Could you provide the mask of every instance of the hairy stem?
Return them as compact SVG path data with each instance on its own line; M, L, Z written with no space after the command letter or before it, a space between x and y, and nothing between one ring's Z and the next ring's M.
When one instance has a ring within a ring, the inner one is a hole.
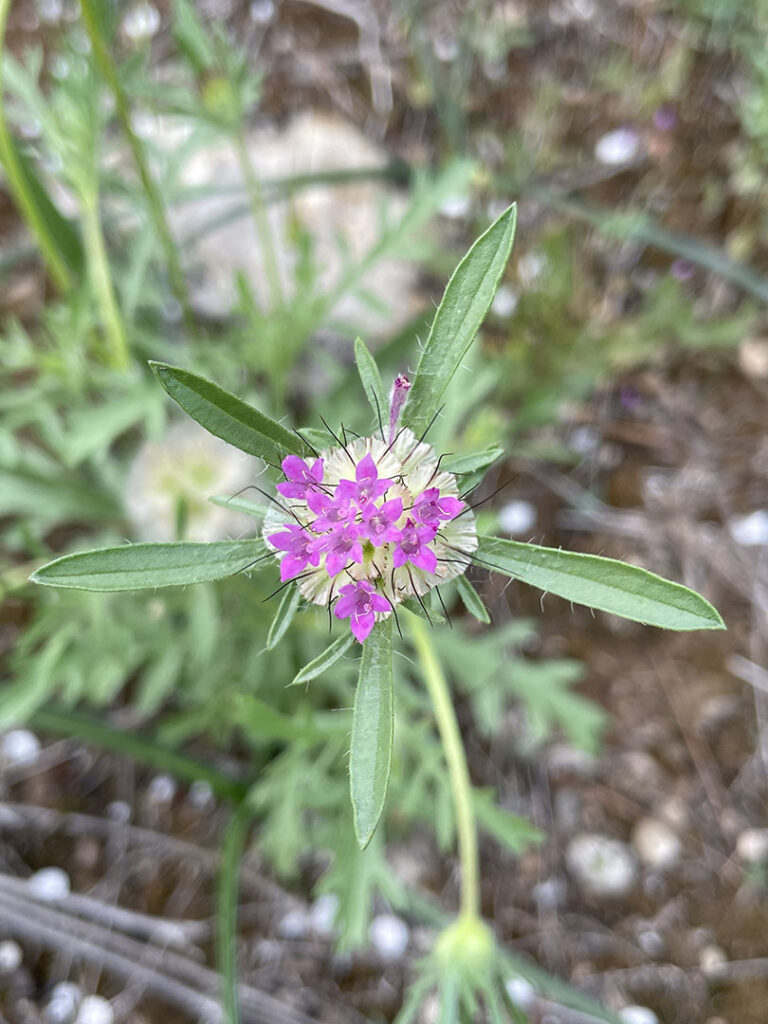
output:
M424 679L432 704L448 767L457 828L461 874L461 916L468 919L479 918L479 886L477 829L472 799L472 791L465 753L448 685L437 656L428 627L420 617L409 613L408 620L411 637L418 656Z

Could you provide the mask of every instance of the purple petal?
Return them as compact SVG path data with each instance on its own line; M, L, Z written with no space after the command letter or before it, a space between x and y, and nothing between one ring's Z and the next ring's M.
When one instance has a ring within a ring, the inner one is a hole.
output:
M350 627L353 634L360 643L363 643L372 630L375 623L375 614L372 612L359 616L353 616L350 620Z
M369 480L373 481L378 478L378 469L371 455L367 454L358 464L356 470L356 479L358 483Z
M453 519L465 507L464 502L454 497L446 496L440 500L439 505L441 513L441 518Z
M309 478L317 483L322 482L323 478L324 464L324 460L321 458L317 458L309 470Z
M296 498L303 499L307 492L307 484L292 481L277 483L276 490L282 495L289 498Z
M306 461L295 455L290 455L283 459L281 464L284 474L289 480L300 481L306 480L309 470Z
M371 604L374 611L382 612L390 610L390 605L386 598L378 594L371 594Z
M419 553L411 556L410 560L413 565L429 573L435 573L437 566L437 559L435 554L430 548L423 548Z
M280 577L283 582L293 578L302 572L306 565L306 559L293 557L295 556L287 555L281 559L280 566Z

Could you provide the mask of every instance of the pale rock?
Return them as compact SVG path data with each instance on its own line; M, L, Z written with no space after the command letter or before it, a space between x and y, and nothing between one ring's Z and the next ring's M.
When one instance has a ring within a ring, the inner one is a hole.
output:
M35 898L44 901L53 901L65 898L71 892L71 885L69 877L65 871L57 867L48 867L39 870L27 879L27 886Z
M536 998L536 991L533 985L526 979L519 975L512 975L505 981L505 990L510 1000L515 1008L524 1011L531 1008Z
M163 806L170 805L176 794L177 789L175 780L169 775L163 773L152 778L147 788L147 798L151 804Z
M704 975L714 972L720 967L727 963L727 959L726 955L722 949L714 944L706 945L700 952L699 957L699 964Z
M570 775L582 778L589 778L594 777L597 767L597 760L593 755L585 751L565 743L555 743L550 746L546 753L546 763L548 772L552 775L560 777Z
M276 928L277 935L282 939L293 940L304 938L308 935L310 928L310 924L309 915L301 909L291 909L278 922Z
M21 965L23 958L23 952L20 946L14 940L5 940L0 943L0 975L12 973Z
M83 996L82 992L78 986L70 982L62 982L55 986L43 1012L46 1024L71 1024L76 1018Z
M631 1005L623 1008L618 1014L620 1020L625 1024L659 1024L659 1019L655 1013L649 1008L641 1005Z
M41 750L41 744L36 735L27 729L14 729L4 734L0 739L0 762L4 762L6 766L15 768L28 766L36 762Z
M680 839L670 826L660 819L649 817L644 817L637 822L632 833L632 843L644 864L656 870L666 870L674 866L679 860L682 850L682 845Z
M573 878L585 892L596 897L611 898L623 896L630 892L637 880L637 866L633 853L627 845L619 840L593 833L581 833L570 841L566 850L566 863Z
M109 1001L97 995L90 995L83 998L76 1019L76 1024L113 1024L114 1018L114 1012Z
M603 135L597 142L594 150L596 159L601 163L611 166L627 163L636 157L640 148L640 138L637 132L629 127L622 127Z
M302 188L289 198L268 203L267 216L283 291L290 301L297 251L290 238L296 222L312 237L317 276L316 294L330 295L344 272L346 258L351 266L360 262L379 240L379 213L383 204L388 219L397 220L405 210L406 199L394 189L379 181L360 181L338 186L320 183ZM269 308L270 300L262 248L251 219L247 216L199 235L199 229L232 208L232 195L210 196L186 203L171 218L179 238L196 236L187 249L188 261L201 269L201 279L191 294L195 307L205 315L222 319L230 315L237 299L236 275L241 272L262 308ZM310 111L297 114L288 124L279 128L258 128L247 135L245 142L256 176L263 181L326 172L383 167L389 156L351 125L333 115ZM416 268L410 263L397 258L376 262L360 284L386 312L350 293L340 298L333 311L334 318L352 323L365 334L380 334L406 324L419 308ZM184 166L181 179L186 187L238 187L244 184L235 148L222 143L196 152ZM340 236L349 250L345 256L337 243Z
M503 319L509 318L515 311L518 305L519 299L518 293L510 287L502 284L497 290L492 303L491 309L494 314Z
M249 16L256 24L263 25L269 24L275 18L276 8L274 0L252 0L249 6Z
M339 906L339 899L334 893L326 893L318 897L311 906L309 915L312 928L318 935L330 936L333 932Z
M745 375L754 379L768 379L768 339L760 339L754 338L743 341L738 347L738 361L740 368Z
M215 799L212 787L206 780L195 780L189 788L188 797L189 802L197 811L203 811L208 809L214 804Z
M512 536L519 536L528 534L536 524L537 518L537 510L530 502L519 500L513 500L503 505L498 512L499 527L502 531Z
M768 861L768 828L750 828L740 833L736 842L736 853L741 861L751 865L764 863Z
M159 30L161 23L161 16L154 4L147 2L141 2L133 5L125 14L120 24L120 30L127 39L135 43L151 39Z
M768 544L768 511L761 509L746 515L732 517L728 525L729 532L734 540L742 546L747 547L762 546Z
M562 878L554 877L537 882L530 893L540 911L553 911L565 904L567 893L567 887L565 882Z
M397 960L403 955L408 945L410 934L407 924L400 918L391 914L380 914L372 919L369 929L369 939L373 947L382 958L389 960Z

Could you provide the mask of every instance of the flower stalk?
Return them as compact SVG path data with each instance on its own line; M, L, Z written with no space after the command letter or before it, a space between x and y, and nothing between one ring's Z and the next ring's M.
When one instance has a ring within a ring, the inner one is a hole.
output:
M480 921L477 825L472 800L472 790L465 753L448 685L437 655L427 626L421 618L413 614L408 614L408 626L432 704L449 771L449 778L456 822L461 876L460 916L466 922Z

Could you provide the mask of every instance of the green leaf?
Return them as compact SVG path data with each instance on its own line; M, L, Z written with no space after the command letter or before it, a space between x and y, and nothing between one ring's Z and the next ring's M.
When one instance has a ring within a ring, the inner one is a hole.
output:
M359 375L369 402L380 423L384 423L387 413L388 405L385 390L377 364L362 340L359 336L355 341L354 346L356 363Z
M263 521L267 513L267 509L266 505L259 505L237 496L231 497L224 495L217 495L207 498L212 504L250 515L259 521Z
M306 456L310 451L298 436L277 422L203 377L182 369L158 362L150 362L150 366L167 392L182 409L211 433L243 451L273 464L279 464L287 454Z
M352 646L355 640L351 632L346 632L333 641L322 653L312 660L297 673L290 685L296 685L308 682L318 677L339 660Z
M282 596L274 618L270 626L267 637L266 649L271 650L278 644L289 627L294 617L300 601L300 592L298 586L288 586Z
M246 569L267 554L266 546L260 538L246 540L205 543L143 543L95 550L63 556L38 569L30 578L32 582L57 587L96 591L122 591L197 583L227 577Z
M454 474L461 475L482 471L487 469L503 455L505 451L500 447L494 446L482 451L458 456L446 457L442 463L442 468Z
M433 321L404 410L402 422L417 434L422 433L437 410L441 396L463 360L489 309L507 264L514 240L516 221L516 205L512 204L476 241L454 271Z
M174 19L172 29L175 40L197 73L201 74L214 66L215 62L215 52L211 41L206 32L202 22L198 16L193 5L186 0L176 0L174 7Z
M473 789L472 800L479 827L492 836L515 855L520 854L532 845L539 843L544 839L544 834L526 818L514 814L500 807L497 803L492 789Z
M310 720L298 718L295 714L287 715L280 712L265 702L248 694L239 693L232 696L233 719L249 739L256 742L283 740L288 741L303 738L317 738L318 732Z
M664 579L644 569L599 556L564 551L504 539L481 537L477 554L479 561L491 568L574 602L647 624L674 630L725 629L721 616L705 599L684 586Z
M358 685L355 698L350 751L350 781L355 833L361 849L365 849L372 837L382 814L389 780L394 727L392 651L392 628L391 617L377 624L363 645Z
M476 619L485 624L490 624L490 616L482 600L474 587L463 574L457 578L456 582L458 593L465 607Z

